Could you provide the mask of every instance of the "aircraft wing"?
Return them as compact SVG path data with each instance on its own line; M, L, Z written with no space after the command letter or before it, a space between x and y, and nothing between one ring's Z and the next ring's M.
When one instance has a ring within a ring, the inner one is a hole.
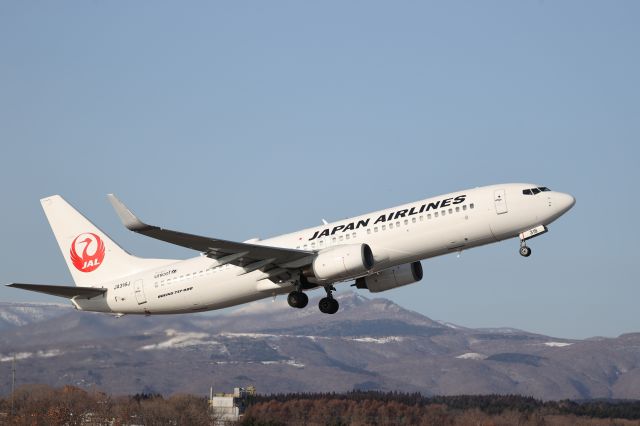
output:
M166 229L144 223L129 210L114 194L108 194L109 200L125 227L134 232L167 242L202 252L211 258L216 259L223 264L229 263L244 267L248 272L258 269L266 270L277 267L281 270L286 269L297 269L310 263L313 259L315 253L308 251L237 242L214 238L201 236Z
M87 287L67 286L47 285L35 284L13 283L6 286L16 288L43 293L55 296L68 298L70 299L75 297L90 298L102 295L108 290L105 288L97 288Z

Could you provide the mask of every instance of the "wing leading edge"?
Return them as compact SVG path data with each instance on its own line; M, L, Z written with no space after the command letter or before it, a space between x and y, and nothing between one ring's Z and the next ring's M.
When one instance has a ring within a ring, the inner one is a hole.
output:
M209 257L215 259L222 263L229 263L243 267L247 270L253 270L260 269L266 271L272 268L298 269L312 262L314 252L284 248L237 242L209 237L200 236L161 228L157 226L147 224L143 222L136 216L113 194L108 194L109 200L125 227L134 232L153 238L205 253Z

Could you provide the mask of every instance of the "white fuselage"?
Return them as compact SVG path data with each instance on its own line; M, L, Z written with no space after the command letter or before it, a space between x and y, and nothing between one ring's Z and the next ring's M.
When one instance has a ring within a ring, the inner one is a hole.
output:
M460 191L399 206L336 222L251 243L261 245L317 251L340 244L368 244L373 252L375 263L372 273L391 267L516 237L520 232L553 222L571 207L575 201L570 195L553 191L524 195L523 190L537 186L532 184L503 184ZM228 264L218 267L218 261L203 255L183 261L168 261L164 265L110 282L95 284L108 289L106 296L73 301L78 309L125 314L168 314L220 309L292 291L294 281L275 283L268 279L268 274L259 270L247 273L244 268Z

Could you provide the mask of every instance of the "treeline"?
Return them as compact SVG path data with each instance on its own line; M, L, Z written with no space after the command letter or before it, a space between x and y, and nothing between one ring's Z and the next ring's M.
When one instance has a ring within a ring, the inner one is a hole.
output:
M514 395L471 395L426 397L418 393L355 391L342 394L331 393L258 395L250 399L249 406L242 421L242 425L268 425L272 426L305 424L310 425L479 425L598 425L606 424L627 425L640 425L640 401L622 401L602 400L577 402L568 400L560 401L542 401L529 397Z
M98 391L88 391L72 386L65 386L61 388L54 388L44 385L27 385L16 390L13 396L13 416L11 396L0 399L0 425L60 426L65 425L168 425L210 425L212 419L209 413L207 398L190 395L174 395L168 399L156 394L141 394L130 396L114 397Z
M550 426L575 425L640 425L640 401L543 401L517 395L449 396L426 397L416 393L354 391L342 394L331 393L258 395L249 398L247 412L238 424L248 426L267 425L271 426L288 425L444 425L546 425ZM142 394L115 397L98 391L89 391L70 386L55 389L42 384L20 387L13 395L13 415L10 396L0 399L0 425L201 425L215 424L215 415L209 409L206 398L189 395L176 395L166 398L158 394Z

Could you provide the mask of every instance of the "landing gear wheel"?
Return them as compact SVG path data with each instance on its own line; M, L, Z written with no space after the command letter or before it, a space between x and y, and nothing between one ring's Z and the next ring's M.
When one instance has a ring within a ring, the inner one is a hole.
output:
M337 300L332 298L331 301L331 308L329 312L329 314L335 314L339 309L339 304Z
M521 256L525 257L529 257L531 254L531 248L527 247L529 246L521 246L519 252Z
M289 294L287 299L289 306L300 309L306 307L308 303L308 296L304 292L300 291L294 291Z
M319 304L319 308L322 313L329 314L335 314L339 309L339 304L337 300L336 300L332 297L325 297L320 300Z

